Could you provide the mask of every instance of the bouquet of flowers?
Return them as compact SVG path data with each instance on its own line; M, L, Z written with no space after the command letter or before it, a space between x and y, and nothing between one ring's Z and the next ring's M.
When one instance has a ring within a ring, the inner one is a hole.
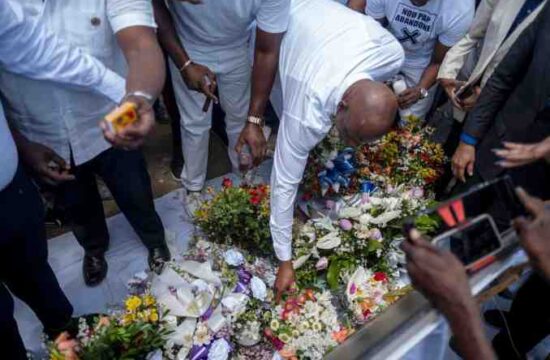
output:
M408 287L400 288L390 281L389 277L383 272L373 272L362 267L358 267L348 282L346 290L346 297L355 322L361 324L366 322L388 307L402 296L406 294L409 289Z
M272 253L272 249L269 222L270 207L269 202L269 186L263 184L257 185L249 185L233 186L231 180L225 178L220 192L216 193L211 189L208 190L212 197L199 208L195 215L195 222L210 240L227 245L235 245L261 255L268 255Z
M432 202L425 198L422 189L418 188L407 190L402 186L384 191L380 190L370 195L362 194L344 197L339 202L327 201L327 207L331 209L328 216L308 220L295 237L293 247L297 280L300 286L314 286L320 276L325 275L329 288L334 289L347 282L352 272L359 266L367 267L373 271L384 272L393 279L397 274L397 258L398 252L395 241L401 238L403 221L409 216L427 207Z
M339 322L336 310L332 303L332 295L328 291L317 293L309 289L286 299L285 303L276 307L265 316L269 324L264 331L265 335L282 357L298 359L322 359L325 354L342 342L351 334L351 330L345 327Z
M155 297L149 294L139 296L131 296L125 300L125 312L99 317L91 325L83 318L79 319L79 333L75 339L71 339L68 333L61 334L53 343L49 344L50 360L75 360L80 359L84 360L133 359L144 359L151 353L163 347L170 332L166 327L158 308Z
M395 186L406 184L410 186L420 186L427 190L443 173L446 160L442 146L431 141L430 137L433 132L432 128L423 126L419 119L412 117L403 126L395 128L378 141L355 148L346 148L339 141L337 132L333 129L318 147L311 152L307 168L302 185L305 198L313 196L320 196L342 194L353 194L364 190L365 183L372 183L380 187Z

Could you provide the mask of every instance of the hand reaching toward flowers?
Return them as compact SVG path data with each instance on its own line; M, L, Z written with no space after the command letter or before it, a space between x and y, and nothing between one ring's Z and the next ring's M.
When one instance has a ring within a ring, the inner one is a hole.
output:
M461 262L451 252L438 249L421 236L418 230L414 229L410 232L408 240L403 242L402 247L407 257L407 269L413 285L418 290L423 293L436 308L441 311L448 320L457 341L457 345L463 358L468 359L494 359L495 355L485 336L477 304L471 295L471 291L465 269Z
M281 299L283 294L289 290L294 284L294 272L293 265L292 261L283 261L279 266L275 283L276 296L275 299L278 304Z

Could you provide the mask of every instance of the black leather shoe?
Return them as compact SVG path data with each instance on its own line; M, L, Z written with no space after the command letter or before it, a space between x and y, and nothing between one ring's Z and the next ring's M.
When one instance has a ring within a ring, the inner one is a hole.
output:
M149 267L154 273L160 274L164 268L165 262L170 261L171 257L170 251L167 246L162 247L154 248L149 251L148 262Z
M486 311L483 315L486 322L490 325L496 328L503 328L506 326L505 321L508 322L510 321L508 319L509 313L505 311L501 311L494 309L495 310L490 310Z
M104 255L97 255L85 254L83 261L83 274L84 280L86 285L91 287L99 285L107 275L108 265L105 259Z

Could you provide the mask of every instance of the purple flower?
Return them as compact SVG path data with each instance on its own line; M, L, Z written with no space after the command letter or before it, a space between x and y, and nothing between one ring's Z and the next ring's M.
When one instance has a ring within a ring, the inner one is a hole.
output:
M424 197L424 190L420 187L415 187L410 190L410 195L412 198L416 198L418 199Z
M327 200L325 204L326 208L330 210L334 209L336 205L336 203L332 200Z
M369 237L374 240L380 240L382 239L382 235L381 231L377 228L374 228L369 231Z
M328 259L325 257L321 257L318 261L315 266L318 271L320 271L326 269L328 266Z
M355 283L352 283L350 287L350 290L349 291L351 295L354 295L356 293L357 287Z
M241 282L245 285L247 285L249 284L252 277L252 276L244 267L240 267L237 272L239 282Z
M339 224L342 230L346 231L350 231L353 227L353 225L350 220L346 219L341 219L339 222Z

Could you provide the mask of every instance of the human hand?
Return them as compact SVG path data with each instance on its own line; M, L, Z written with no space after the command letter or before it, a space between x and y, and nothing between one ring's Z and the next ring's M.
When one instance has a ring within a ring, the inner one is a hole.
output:
M128 95L130 96L125 97L122 102L130 102L136 104L138 116L137 120L120 131L114 134L105 123L104 121L100 122L100 126L102 129L105 139L115 147L127 150L136 149L140 147L145 141L146 136L152 131L155 125L155 116L152 102L142 96Z
M466 181L465 174L466 171L469 176L472 176L474 172L474 168L476 155L474 146L470 145L460 142L458 147L453 156L451 164L452 172L455 178L459 179L460 181L464 182Z
M506 142L504 144L504 149L497 149L493 151L500 157L503 159L498 163L501 167L510 168L521 166L543 159L550 161L550 137L548 137L541 142L530 144L522 144Z
M22 143L18 143L18 147L22 162L23 162L40 181L53 186L58 185L64 182L74 180L75 176L69 173L70 165L54 151L48 147L38 143L30 141L26 141Z
M417 102L421 97L421 91L419 86L415 86L407 89L402 92L398 95L398 102L400 109L404 109L408 108Z
M216 76L209 68L203 65L199 64L192 63L184 69L181 73L183 79L189 89L192 90L203 93L205 95L216 103L219 101L215 95L216 86L217 88Z
M538 270L546 279L550 280L550 206L539 199L531 196L522 188L518 188L516 191L520 200L528 211L533 216L533 220L522 217L514 220L514 225L518 233L521 244L528 256L534 268Z
M239 138L235 149L237 153L241 153L243 146L247 145L250 147L253 158L253 162L254 166L258 166L264 158L267 148L267 142L261 127L255 124L247 123L247 124L242 131Z
M284 261L280 263L278 270L277 275L275 282L275 287L276 293L275 300L278 304L281 299L283 294L289 290L294 284L294 270L292 261Z
M461 110L464 110L462 104L456 95L457 90L465 84L465 82L454 79L439 79L439 83L443 88L451 102L452 102L453 106Z
M406 267L414 287L425 295L428 300L449 319L455 319L466 314L475 314L476 304L472 296L468 279L465 268L458 258L450 252L437 248L426 240L416 229L412 229L407 240L402 243L402 248L406 255L407 259Z
M464 99L457 99L462 106L463 111L471 111L474 107L476 104L478 99L481 92L481 88L479 86L475 86L472 91L471 95Z

